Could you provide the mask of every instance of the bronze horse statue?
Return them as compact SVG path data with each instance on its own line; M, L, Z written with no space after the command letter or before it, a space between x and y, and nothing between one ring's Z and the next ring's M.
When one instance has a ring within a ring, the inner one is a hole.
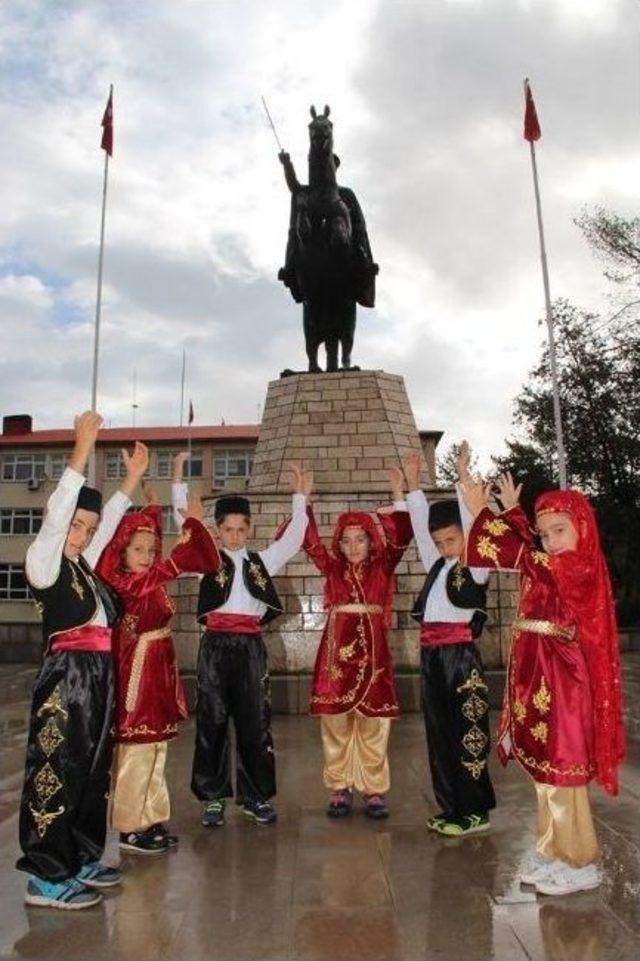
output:
M330 110L327 105L320 116L312 105L311 112L308 186L299 183L288 153L282 152L278 155L284 167L286 181L292 195L290 222L285 263L277 275L289 289L295 301L303 304L303 325L310 372L319 372L318 351L321 344L326 344L326 371L338 371L338 346L341 350L340 365L342 369L350 369L356 319L356 303L373 308L375 301L375 278L379 267L373 261L363 215L353 190L337 185L336 172L339 162L333 151L333 125L329 118Z

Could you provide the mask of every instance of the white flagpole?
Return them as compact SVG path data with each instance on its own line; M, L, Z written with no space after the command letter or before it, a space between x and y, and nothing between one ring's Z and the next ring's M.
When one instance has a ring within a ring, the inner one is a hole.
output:
M99 348L103 272L104 250L106 205L108 178L109 152L105 150L105 156L103 180L103 187L98 270L96 307L95 321L91 405L91 409L94 413L97 408L97 395ZM88 471L88 481L91 486L95 486L95 447L90 456ZM109 96L111 99L113 92L113 86L111 83Z
M567 475L559 390L552 308L545 240L534 143L532 139L529 142L533 177L543 279L552 381L553 404L558 460L559 483L562 490L567 489ZM528 80L524 80L525 100L528 88Z
M185 379L186 365L186 351L183 347L182 362L181 381L180 404L180 417L179 424L181 428L183 426L184 404Z

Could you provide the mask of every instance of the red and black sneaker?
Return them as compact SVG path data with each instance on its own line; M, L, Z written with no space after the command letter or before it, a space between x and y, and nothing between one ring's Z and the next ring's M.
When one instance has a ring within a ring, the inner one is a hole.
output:
M389 810L385 801L384 796L376 794L371 795L365 795L365 815L372 819L386 819L389 815Z
M328 817L335 818L342 818L351 814L352 808L352 792L348 789L342 789L332 792L326 812Z

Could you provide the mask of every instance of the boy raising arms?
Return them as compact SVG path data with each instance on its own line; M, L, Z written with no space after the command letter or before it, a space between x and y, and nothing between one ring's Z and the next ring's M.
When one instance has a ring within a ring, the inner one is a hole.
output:
M23 853L16 866L29 874L25 903L63 909L83 909L101 901L100 894L90 889L111 886L120 882L119 872L100 863L105 844L107 799L112 748L111 726L114 700L111 633L119 614L118 601L92 569L131 503L131 496L148 465L147 447L136 443L133 454L122 451L127 473L120 488L103 508L100 492L85 486L83 473L103 420L97 413L88 411L75 418L75 444L69 463L49 501L40 531L26 553L25 575L42 615L45 653L34 687L24 784L20 813L20 843Z
M465 531L473 520L457 500L438 501L430 505L419 486L420 456L413 452L403 461L409 492L406 499L420 558L427 572L426 581L411 614L421 625L421 695L427 738L429 761L435 797L441 811L426 822L429 829L447 836L459 836L489 829L489 811L495 807L495 796L487 768L490 740L487 688L480 656L474 641L479 635L485 620L487 570L465 567L461 561L465 546ZM457 470L467 472L470 458L468 444L462 443Z
M244 814L263 825L275 821L277 814L270 800L276 793L267 654L260 629L284 611L272 579L301 548L307 524L306 499L312 490L312 475L292 463L293 487L292 519L273 543L263 551L255 552L247 548L251 525L250 505L246 498L234 495L221 496L216 500L214 509L215 529L220 549L220 566L201 577L196 618L205 629L201 637L197 671L196 737L191 786L193 792L203 803L202 824L208 828L224 825L225 799L232 796L228 723L230 716L234 721L238 756L236 794L242 800ZM181 482L186 453L175 457L172 496L175 518L179 528L182 523L181 509L186 506L187 485Z

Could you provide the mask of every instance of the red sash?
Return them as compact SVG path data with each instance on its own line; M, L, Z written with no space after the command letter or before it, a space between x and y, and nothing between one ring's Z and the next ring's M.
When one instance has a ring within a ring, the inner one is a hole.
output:
M112 632L111 628L100 626L89 625L55 635L51 642L50 649L53 654L62 651L111 652L112 646Z
M243 634L261 634L261 629L260 617L253 615L235 613L223 613L211 612L206 617L206 629L211 632L220 633Z
M472 641L472 636L470 624L462 622L423 622L421 626L420 637L421 646L430 647L430 646L447 645L462 643L466 643Z

